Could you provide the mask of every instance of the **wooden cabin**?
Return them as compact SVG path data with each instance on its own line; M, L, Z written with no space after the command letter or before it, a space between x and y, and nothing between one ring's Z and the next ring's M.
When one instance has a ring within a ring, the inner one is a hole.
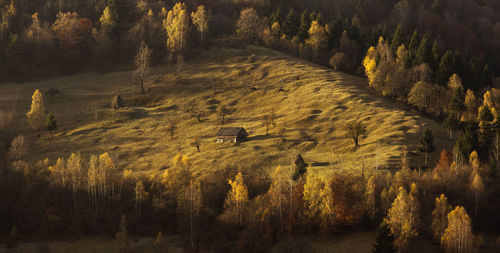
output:
M228 142L237 143L247 141L248 137L248 134L243 127L223 127L221 128L220 128L216 135L217 144L218 143Z

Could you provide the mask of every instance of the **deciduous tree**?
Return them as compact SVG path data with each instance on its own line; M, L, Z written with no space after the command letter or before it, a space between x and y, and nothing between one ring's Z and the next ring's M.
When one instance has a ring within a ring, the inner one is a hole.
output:
M436 197L435 202L435 208L432 213L432 225L431 225L434 235L435 238L439 241L440 241L442 236L443 236L444 232L448 225L448 220L447 216L448 214L452 209L452 207L448 204L448 200L446 196L443 194L441 194L440 197Z
M141 44L134 61L135 65L135 69L133 72L133 76L138 79L139 79L140 83L140 93L143 94L145 93L144 84L144 79L145 77L148 73L150 69L151 54L151 50L150 50L148 45L143 41Z
M228 181L231 187L231 188L226 198L224 205L225 209L232 213L232 220L235 224L242 225L244 222L245 213L246 207L248 203L248 190L244 182L243 176L241 171L236 175L234 180L230 180Z
M172 10L169 11L167 17L164 21L164 26L167 33L167 47L172 58L175 55L179 56L183 54L185 50L188 41L189 23L189 14L187 10L187 6L183 3L179 3L175 4Z
M327 34L324 27L317 21L312 21L310 28L308 31L309 38L306 40L306 44L308 44L313 49L314 55L314 59L317 59L319 51L325 46L326 46L327 40Z
M249 7L244 9L240 12L240 16L237 22L237 26L240 36L244 38L247 42L252 43L255 39L258 32L257 30L260 24L260 19L257 13L253 8Z
M359 138L367 134L367 130L365 125L360 121L351 121L345 125L346 135L347 138L352 138L354 142L355 146L355 148L357 148L359 144Z
M199 5L196 12L192 12L191 15L193 24L195 25L200 34L201 42L203 45L206 34L208 33L208 23L210 19L210 17L207 12L204 5Z
M472 251L473 237L470 217L467 213L464 207L458 206L448 214L448 226L445 230L443 235L441 239L441 244L446 250L446 252L453 253L464 253Z
M34 93L32 97L32 102L30 111L26 113L26 115L31 125L35 130L39 130L42 129L44 123L45 117L45 110L43 98L42 93L37 89Z

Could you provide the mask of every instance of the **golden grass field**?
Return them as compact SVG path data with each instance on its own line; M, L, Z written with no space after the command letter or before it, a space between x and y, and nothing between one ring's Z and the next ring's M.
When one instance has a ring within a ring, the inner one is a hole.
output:
M58 157L67 157L73 152L81 152L85 157L109 151L119 168L140 171L161 170L169 167L171 158L179 152L189 156L196 171L214 173L222 166L231 166L246 169L264 177L277 165L288 165L300 153L313 169L325 173L338 169L357 168L364 162L367 169L374 169L377 163L381 167L398 167L403 144L408 146L411 164L416 167L423 164L423 157L417 150L422 132L427 127L431 128L435 136L436 152L430 156L430 164L435 163L441 149L451 147L452 143L447 140L447 133L439 123L410 110L406 105L372 94L367 87L366 79L334 71L272 50L251 46L246 49L215 49L203 52L185 63L180 81L176 80L174 63L153 68L144 85L152 91L138 99L134 94L134 82L129 72L101 73L85 73L46 80L23 83L3 83L0 99L0 109L15 109L17 116L25 120L24 113L29 110L31 95L37 87L43 92L50 87L58 87L62 94L53 99L45 96L46 110L55 114L59 128L52 136L47 131L37 137L32 133L29 158L34 161L48 157L52 163ZM234 113L228 117L225 126L242 126L248 131L250 140L240 145L215 143L215 134L221 126L217 108L221 106L234 108ZM367 137L362 139L358 149L354 150L352 140L345 137L344 124L351 120L361 120L366 124L368 131ZM269 136L265 136L265 127L261 118L271 112L275 114L277 127L271 127ZM285 150L279 150L275 144L279 126L287 128ZM114 94L120 94L128 107L115 111L108 108ZM204 121L200 123L190 110L194 106L207 111ZM173 141L165 128L169 120L177 121L177 128ZM200 153L192 144L194 136L200 136L202 144ZM145 106L132 106L131 102L139 100L148 101ZM215 94L212 86L215 77L217 86Z
M266 181L270 172L278 165L289 166L299 152L314 171L325 174L340 169L357 169L364 163L366 170L374 169L377 163L382 167L399 167L402 146L407 145L412 166L417 167L423 164L423 155L416 151L423 131L427 127L431 128L435 136L436 152L431 155L429 164L434 164L439 156L439 151L452 145L440 123L411 111L406 105L372 94L368 88L366 79L332 71L324 67L271 50L253 46L246 49L214 49L204 52L185 63L181 79L176 79L175 64L154 67L144 85L151 90L150 95L134 96L135 87L130 72L100 73L85 73L40 81L1 84L0 110L13 110L18 118L24 122L21 128L30 141L29 161L34 162L48 157L53 164L58 156L66 158L73 152L80 152L87 160L90 155L109 152L119 169L131 169L136 173L159 171L171 166L171 159L177 154L182 153L190 157L194 173L207 178L216 177L220 168L242 169L246 175L252 174L254 180ZM32 94L36 88L44 92L50 87L58 87L62 94L53 99L45 96L46 110L55 114L59 128L53 135L45 131L39 134L30 130L24 115L29 110ZM217 109L222 106L234 108L234 113L227 118L225 126L242 126L249 132L249 141L239 145L215 143L215 134L221 125ZM319 253L332 247L345 248L344 252L365 252L372 244L374 239L371 233L354 234L343 239L335 246L319 241L313 245ZM354 150L352 140L345 137L344 124L351 120L361 120L367 125L368 135L361 140L359 149ZM276 125L266 137L262 116L274 112ZM127 107L116 111L108 108L114 94L121 94ZM279 126L287 128L285 149L281 150L275 146ZM172 141L166 128L167 121L177 121L177 130ZM75 243L55 243L50 249L73 250ZM203 122L199 122L192 112L194 106L207 112ZM194 136L200 136L202 143L200 153L192 144ZM144 249L140 244L146 239L138 239L137 247ZM215 94L213 88L214 77L217 85ZM85 238L77 240L88 245ZM90 241L103 239L91 237ZM260 183L248 182L253 185Z

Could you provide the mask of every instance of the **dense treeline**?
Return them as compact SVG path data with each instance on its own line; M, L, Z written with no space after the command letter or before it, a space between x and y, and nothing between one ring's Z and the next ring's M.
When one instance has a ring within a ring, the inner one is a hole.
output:
M290 52L326 65L330 62L336 69L362 75L361 63L363 56L370 46L376 45L380 37L385 38L394 54L403 43L409 54L406 66L410 68L426 62L431 70L431 79L443 86L451 74L456 73L463 79L465 88L478 91L493 84L492 77L499 76L500 40L500 6L493 0L479 2L470 0L453 1L439 0L406 0L397 2L377 0L355 1L340 0L336 1L279 1L271 0L249 1L233 1L223 0L208 1L186 1L187 14L195 11L198 5L203 4L211 18L204 30L211 33L196 37L197 29L188 29L193 36L186 43L193 45L205 43L207 38L242 33L237 21L243 8L251 6L256 10L256 22L252 26L259 26L258 38L263 44ZM131 61L143 40L152 49L155 62L163 62L170 52L166 46L169 35L165 20L176 1L120 0L103 0L81 1L67 0L33 1L5 0L0 2L1 14L0 39L0 56L3 76L17 78L50 73L66 73L86 69L109 70L111 64L125 60Z

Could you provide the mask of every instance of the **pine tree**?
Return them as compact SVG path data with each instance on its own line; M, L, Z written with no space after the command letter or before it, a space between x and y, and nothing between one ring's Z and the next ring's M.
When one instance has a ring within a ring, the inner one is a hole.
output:
M282 28L283 34L285 34L288 40L289 39L290 39L297 35L299 28L300 24L300 20L298 16L295 12L293 8L291 8L283 24L283 30Z
M395 238L394 240L394 236L391 231L389 226L386 221L383 221L378 227L376 233L376 239L373 250L371 251L374 253L395 253L397 250L394 244Z
M50 113L47 118L45 125L48 131L52 132L53 131L57 130L57 123L55 117L52 113Z
M299 39L299 41L304 42L308 37L308 32L310 28L311 24L311 20L309 11L306 9L305 9L301 16L300 24L297 35Z
M399 46L403 44L404 44L404 34L403 29L401 24L398 24L391 41L391 50L392 48L393 52L397 52Z
M440 84L445 84L448 79L451 75L452 73L452 69L454 69L453 59L453 55L451 51L449 50L444 53L439 62L437 73L437 82Z
M429 64L429 66L433 66L433 62L432 59L433 59L431 49L431 44L430 44L428 35L424 35L420 42L419 46L417 50L416 59L416 63L417 65L425 63Z
M425 154L425 164L427 167L428 155L428 154L434 152L435 150L433 133L432 132L428 127L424 132L422 137L420 141L421 145L419 148L419 151Z
M408 47L410 62L410 67L416 66L417 64L416 60L417 50L419 46L419 42L420 40L419 35L417 30L414 30L411 37L409 41Z

